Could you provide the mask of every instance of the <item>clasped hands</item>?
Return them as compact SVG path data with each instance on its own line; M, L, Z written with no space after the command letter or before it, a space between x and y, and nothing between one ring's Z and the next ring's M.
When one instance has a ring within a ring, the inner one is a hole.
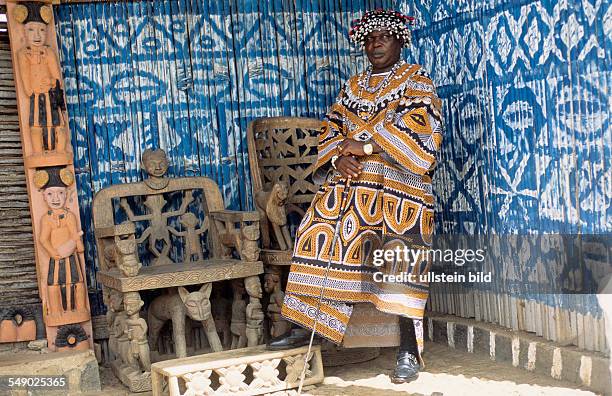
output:
M363 148L366 143L350 139L344 139L337 147L337 153L338 157L335 161L335 167L341 174L343 178L357 178L363 169L363 166L356 157L366 156Z

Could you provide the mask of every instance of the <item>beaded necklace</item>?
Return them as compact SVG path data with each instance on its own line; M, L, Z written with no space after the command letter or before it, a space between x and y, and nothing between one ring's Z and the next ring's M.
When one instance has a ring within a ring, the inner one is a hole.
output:
M358 114L361 119L365 121L369 121L378 106L378 101L382 92L385 90L392 80L399 68L405 64L405 61L401 60L396 62L386 77L374 87L369 87L372 74L372 66L370 65L365 73L362 73L362 75L358 81L358 86L360 87L358 96L359 100ZM372 105L364 103L366 101L362 100L362 95L364 88L368 93L372 94L376 92L376 96Z

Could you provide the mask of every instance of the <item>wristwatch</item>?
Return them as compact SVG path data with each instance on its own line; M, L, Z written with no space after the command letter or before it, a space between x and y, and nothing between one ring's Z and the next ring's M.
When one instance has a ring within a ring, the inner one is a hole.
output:
M373 152L373 145L370 143L368 143L363 146L363 150L366 155L371 155Z
M335 169L337 169L335 164L336 160L340 157L338 155L334 155L333 157L332 155L331 162L331 166Z

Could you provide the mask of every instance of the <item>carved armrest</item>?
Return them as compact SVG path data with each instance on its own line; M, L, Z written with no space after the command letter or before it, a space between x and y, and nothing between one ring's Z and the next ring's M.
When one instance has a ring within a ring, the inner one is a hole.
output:
M244 211L223 210L219 211L212 211L208 215L215 224L216 238L220 244L216 252L219 257L228 257L232 247L237 250L242 260L247 261L258 261L259 257L259 241L260 235L259 224L260 216L258 212L254 211Z
M224 210L218 211L211 211L209 214L212 219L222 221L227 223L258 222L260 219L260 214L256 211L246 211Z

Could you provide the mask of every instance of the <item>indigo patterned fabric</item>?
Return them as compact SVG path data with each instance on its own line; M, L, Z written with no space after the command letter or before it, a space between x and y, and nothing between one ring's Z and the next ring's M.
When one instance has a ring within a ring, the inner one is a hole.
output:
M413 47L406 50L406 60L422 64L429 72L443 101L445 138L436 178L437 232L479 234L578 233L599 234L612 232L612 176L609 84L611 79L612 6L608 0L514 1L488 0L360 1L228 1L162 0L154 2L63 4L55 8L68 103L83 224L86 234L89 284L95 285L95 256L90 212L93 193L110 184L141 180L140 156L146 147L159 146L167 151L172 162L171 175L206 175L217 181L230 208L252 208L245 135L248 123L257 117L283 115L322 117L347 78L365 66L365 57L346 39L351 20L374 6L394 7L416 17Z

